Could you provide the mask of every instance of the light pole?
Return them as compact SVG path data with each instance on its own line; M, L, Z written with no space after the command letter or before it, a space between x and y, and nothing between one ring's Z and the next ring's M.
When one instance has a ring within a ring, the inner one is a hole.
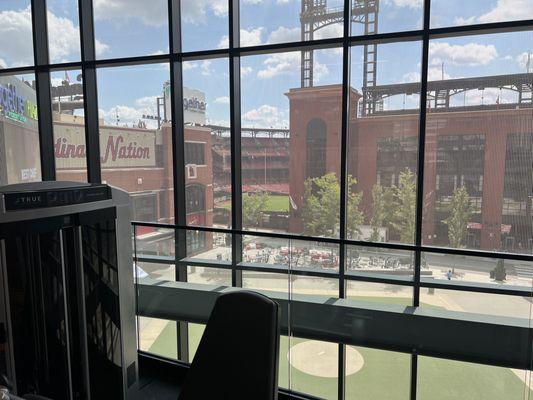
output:
M165 99L164 96L162 97L157 97L156 100L156 109L157 115L143 114L141 118L151 120L156 120L158 125L157 129L161 129L161 123L164 122L168 122L166 115ZM161 112L160 110L162 106L163 108L163 119L161 116Z

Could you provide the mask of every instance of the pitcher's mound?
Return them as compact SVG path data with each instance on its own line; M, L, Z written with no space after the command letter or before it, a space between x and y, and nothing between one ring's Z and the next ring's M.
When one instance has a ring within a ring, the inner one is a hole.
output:
M329 378L334 378L338 376L338 344L309 340L297 344L291 347L290 353L287 356L291 365L302 372L315 376ZM355 349L346 345L346 376L351 375L359 371L364 365L364 360L361 354Z

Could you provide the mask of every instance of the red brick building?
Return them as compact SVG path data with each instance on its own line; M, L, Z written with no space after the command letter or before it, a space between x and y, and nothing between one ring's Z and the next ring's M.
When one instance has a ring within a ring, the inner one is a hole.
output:
M140 221L174 223L174 194L171 126L167 124L158 130L141 128L109 126L101 125L100 136L102 171L102 180L106 183L126 190L131 194L133 219ZM211 137L211 130L203 127L185 127L187 224L192 225L210 226L213 221L213 197ZM55 114L54 130L57 173L57 180L86 181L84 137L83 118L61 114ZM209 245L210 239L204 235L198 238L191 232L188 242L191 246L191 250ZM155 230L149 228L140 228L139 234L149 234Z
M441 222L446 216L445 207L454 189L463 185L467 188L474 211L469 227L468 246L488 250L498 249L517 250L532 249L532 212L533 112L531 107L523 108L498 104L489 106L436 109L429 109L427 119L425 157L423 239L425 244L447 245L447 227ZM416 173L417 165L417 146L419 127L417 110L383 111L363 116L357 114L360 95L352 89L351 95L348 154L348 172L358 180L357 191L363 192L362 207L368 224L372 214L372 187L378 183L385 187L396 183L399 172L407 168ZM290 153L290 194L297 207L291 209L290 230L300 233L303 229L301 214L305 178L320 176L333 171L339 176L342 87L336 86L295 89L289 91L291 136Z

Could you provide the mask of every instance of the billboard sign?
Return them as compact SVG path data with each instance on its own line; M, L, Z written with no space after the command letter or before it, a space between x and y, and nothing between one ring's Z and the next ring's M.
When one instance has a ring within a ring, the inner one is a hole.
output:
M152 167L156 165L155 152L155 130L102 127L100 131L100 155L103 168L121 168ZM81 169L86 167L86 151L84 126L80 125L56 123L54 128L55 138L54 147L57 169Z
M17 85L10 83L5 84L0 84L0 111L1 115L11 120L23 123L27 122L28 117L37 121L38 116L36 102L22 96L17 89Z
M184 121L187 124L206 125L206 113L207 105L204 92L194 89L183 87L183 99ZM165 113L169 120L171 115L170 106L170 84L167 82L164 87Z

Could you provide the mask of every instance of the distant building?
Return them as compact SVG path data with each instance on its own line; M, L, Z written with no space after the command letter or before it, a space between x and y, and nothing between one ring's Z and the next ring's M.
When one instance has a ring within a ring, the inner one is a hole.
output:
M448 104L445 108L428 108L425 153L423 240L425 244L444 245L448 243L447 228L443 221L447 215L446 209L455 188L466 186L475 210L473 217L468 223L468 247L487 250L500 249L532 249L533 245L533 169L533 133L532 104L509 104L451 108ZM363 192L362 208L368 224L372 214L372 187L378 183L385 187L397 183L399 173L407 168L416 173L418 156L419 110L378 111L363 116L358 107L361 94L351 89L348 147L348 173L358 180L357 191ZM296 207L291 207L290 231L295 232L303 231L302 210L305 179L331 172L340 175L340 145L342 86L336 85L310 88L294 89L289 91L291 136L290 153L290 195Z

